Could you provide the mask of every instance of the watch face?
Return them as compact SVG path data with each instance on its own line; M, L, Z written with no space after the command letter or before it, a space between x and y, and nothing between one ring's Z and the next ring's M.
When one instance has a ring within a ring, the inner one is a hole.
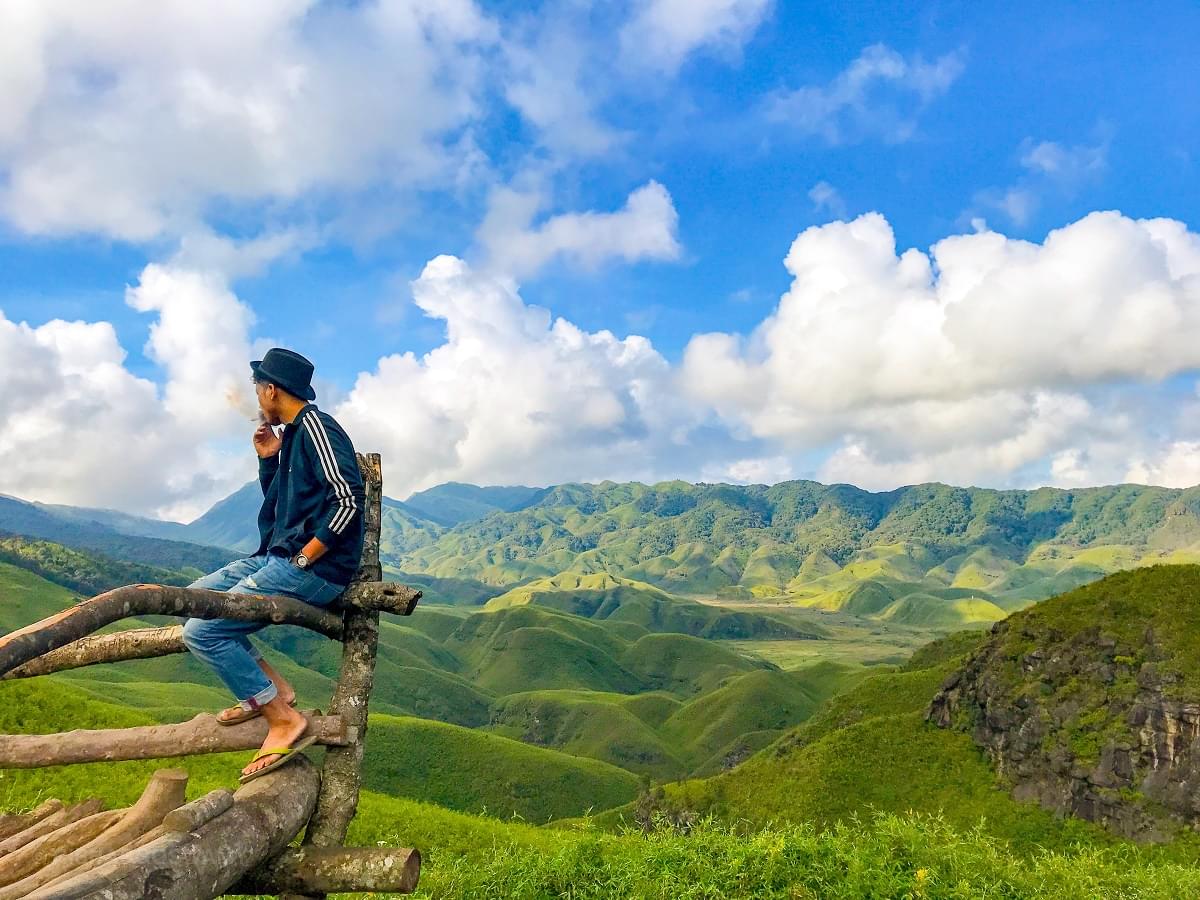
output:
M306 556L302 553L295 556L295 562L298 567L302 568L306 568L308 564L308 560Z

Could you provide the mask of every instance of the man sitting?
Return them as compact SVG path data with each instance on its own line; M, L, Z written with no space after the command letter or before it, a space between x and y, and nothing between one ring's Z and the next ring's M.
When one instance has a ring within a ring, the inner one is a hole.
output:
M322 608L336 600L357 572L364 538L364 489L352 442L338 423L314 404L313 364L295 352L275 347L251 365L262 422L253 435L264 499L258 517L261 541L253 556L237 559L189 586L236 593L290 596ZM265 742L238 780L247 781L284 764L315 739L304 736L308 721L293 708L296 693L279 672L269 665L247 637L268 624L224 619L191 619L184 624L183 639L191 653L211 666L238 700L238 704L219 713L218 722L232 724L263 715L270 726ZM272 426L284 425L281 437L276 435Z

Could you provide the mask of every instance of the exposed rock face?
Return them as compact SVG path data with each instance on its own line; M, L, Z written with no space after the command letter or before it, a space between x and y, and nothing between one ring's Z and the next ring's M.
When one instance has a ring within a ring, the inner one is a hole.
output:
M946 680L930 707L926 718L940 726L966 730L988 753L1017 799L1036 801L1048 809L1094 821L1124 836L1145 840L1164 839L1183 825L1200 829L1200 703L1179 695L1180 676L1171 671L1152 629L1146 627L1140 639L1117 641L1097 625L1070 632L1041 628L1035 618L1018 615L993 627L991 638L969 658L964 668Z

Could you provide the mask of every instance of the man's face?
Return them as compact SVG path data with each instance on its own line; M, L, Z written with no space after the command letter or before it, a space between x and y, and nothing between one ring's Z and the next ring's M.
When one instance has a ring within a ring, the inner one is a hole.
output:
M278 389L272 384L261 382L255 382L255 390L259 406L267 423L275 427L282 424L277 407L279 396Z

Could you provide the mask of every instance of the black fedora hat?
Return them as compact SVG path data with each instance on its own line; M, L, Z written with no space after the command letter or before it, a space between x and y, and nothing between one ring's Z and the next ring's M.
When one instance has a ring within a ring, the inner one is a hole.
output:
M262 360L252 361L250 365L256 379L265 380L272 382L298 398L311 401L317 396L310 383L315 367L308 359L293 351L281 348L271 348L264 356Z

